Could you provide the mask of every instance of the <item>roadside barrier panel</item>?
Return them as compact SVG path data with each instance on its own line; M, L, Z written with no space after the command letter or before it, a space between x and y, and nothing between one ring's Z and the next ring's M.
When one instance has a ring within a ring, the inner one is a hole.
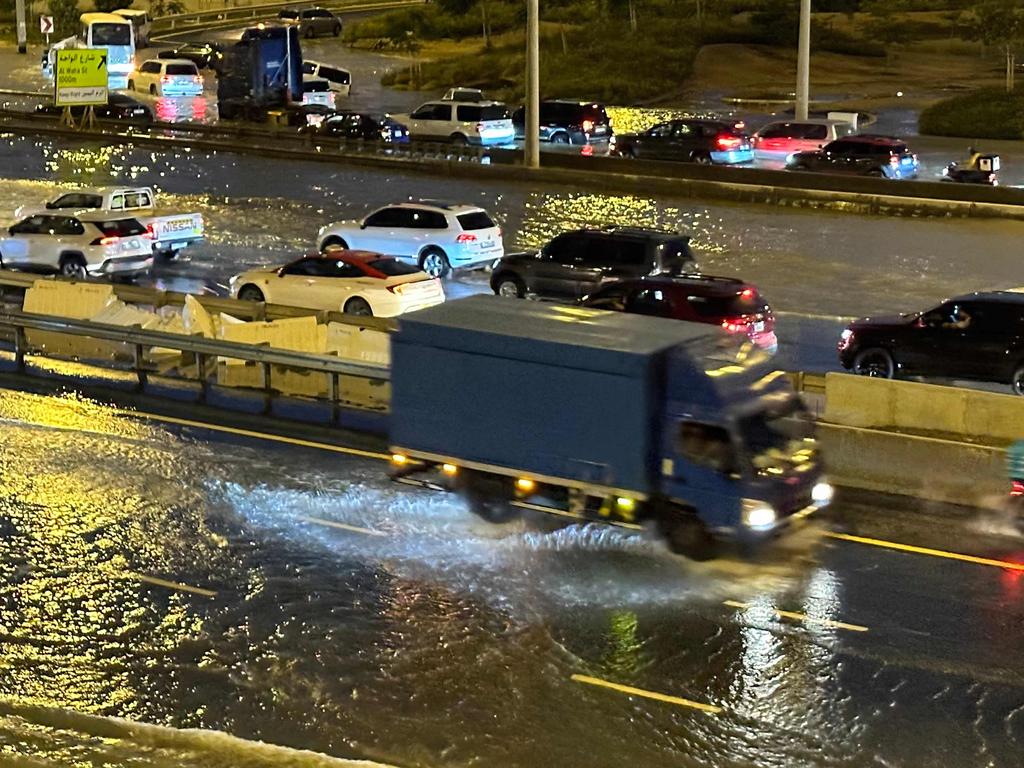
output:
M70 281L57 281L38 279L25 292L22 311L33 314L62 316L80 320L88 320L101 313L117 301L110 284ZM44 351L48 354L77 358L110 359L127 353L126 347L119 343L40 330L26 331L26 341L30 348Z

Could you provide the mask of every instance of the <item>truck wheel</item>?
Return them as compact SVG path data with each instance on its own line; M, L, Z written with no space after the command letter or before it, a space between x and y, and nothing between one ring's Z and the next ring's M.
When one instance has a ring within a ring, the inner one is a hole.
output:
M133 80L129 80L127 84L127 89L131 91L135 91L135 81Z
M264 302L265 298L263 292L257 287L253 285L245 285L240 290L238 294L238 300L260 302Z
M83 280L87 278L86 262L83 256L76 254L65 254L60 257L59 266L59 271L62 276Z
M450 136L451 143L457 146L465 146L469 144L468 140L466 136L460 133L455 133Z
M693 510L671 509L662 514L659 520L659 527L671 551L695 561L701 562L713 559L716 555L715 541L706 527Z
M450 271L451 267L446 255L440 248L434 247L427 247L421 254L419 260L419 265L422 270L432 277L437 278L444 278Z
M519 517L519 510L512 506L513 491L510 479L469 470L463 470L460 477L460 490L471 512L485 521L498 524L508 522Z
M347 243L341 238L336 236L332 236L325 239L321 245L320 252L325 252L329 249L333 248L348 249L349 247Z
M1012 388L1015 394L1020 395L1024 395L1024 365L1017 367L1012 376L1011 383ZM2 264L2 259L0 259L0 264Z
M373 312L371 306L363 299L359 297L354 297L344 304L343 313L356 316L373 317Z

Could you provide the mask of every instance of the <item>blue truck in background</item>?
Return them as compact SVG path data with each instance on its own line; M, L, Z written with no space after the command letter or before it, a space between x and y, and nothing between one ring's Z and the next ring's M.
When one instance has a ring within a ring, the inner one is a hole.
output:
M302 52L297 25L264 25L243 30L240 41L227 47L218 66L217 92L219 117L226 120L239 119L265 122L270 111L297 109L303 98Z
M832 488L824 479L810 419L787 377L771 367L769 356L706 325L621 313L476 295L405 315L392 339L390 446L394 478L459 491L477 515L497 523L528 509L634 527L653 523L674 551L696 559L712 557L721 539L732 539L749 549L831 502Z

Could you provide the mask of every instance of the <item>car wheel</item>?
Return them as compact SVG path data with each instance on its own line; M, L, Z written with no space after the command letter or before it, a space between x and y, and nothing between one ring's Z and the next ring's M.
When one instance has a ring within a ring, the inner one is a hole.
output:
M699 165L712 165L712 160L709 154L705 153L698 153L700 154L695 154L692 158L695 163Z
M311 27L306 30L304 37L307 39L313 39L315 35L315 33L312 27Z
M716 548L714 539L708 529L693 510L670 509L659 517L659 527L671 551L695 561L706 561L716 557Z
M569 134L560 132L553 135L550 140L552 144L571 144Z
M333 32L333 36L337 37L341 34L342 28L340 24L336 24L333 29L332 32Z
M154 83L154 85L151 85L149 91L151 96L157 96L157 87Z
M321 245L321 252L325 252L328 250L333 248L348 249L349 247L345 240L336 236L331 236L326 238Z
M450 136L450 140L452 144L459 146L465 146L469 143L467 138L464 134L456 133Z
M628 147L622 154L624 157L635 160L639 159L639 155L637 150L633 147Z
M373 313L372 309L368 302L359 297L354 297L344 304L343 313L356 316L373 317Z
M870 348L857 353L852 366L854 374L871 377L893 379L895 374L895 366L892 356L887 350L879 348Z
M512 275L501 277L496 283L494 287L494 291L496 295L506 298L521 298L525 297L526 290L522 280L518 276Z
M135 91L135 84L134 80L129 80L127 84L127 89L131 91Z
M1024 364L1015 370L1012 377L1011 384L1014 393L1018 395L1024 395Z
M432 277L437 278L444 278L450 271L451 267L446 255L441 249L434 247L426 249L420 254L419 265L422 270Z
M87 276L86 263L85 259L80 255L75 254L61 255L59 266L59 271L62 276L78 279L86 279Z
M866 175L873 178L886 178L884 173L881 169L872 169L868 171Z
M245 285L240 290L238 294L238 299L244 301L263 302L265 301L265 297L262 291L257 287L253 285Z

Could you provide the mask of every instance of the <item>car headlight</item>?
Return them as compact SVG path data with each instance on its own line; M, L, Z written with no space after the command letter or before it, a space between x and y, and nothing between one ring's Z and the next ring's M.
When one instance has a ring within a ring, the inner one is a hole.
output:
M812 501L816 506L821 507L827 506L832 501L834 494L834 488L829 482L821 481L813 486L811 494Z
M839 344L839 348L844 350L849 347L853 339L854 333L851 329L846 329L842 331Z
M777 518L777 514L772 506L766 502L760 500L748 499L742 500L742 521L745 526L754 529L764 529L771 528L775 523Z

